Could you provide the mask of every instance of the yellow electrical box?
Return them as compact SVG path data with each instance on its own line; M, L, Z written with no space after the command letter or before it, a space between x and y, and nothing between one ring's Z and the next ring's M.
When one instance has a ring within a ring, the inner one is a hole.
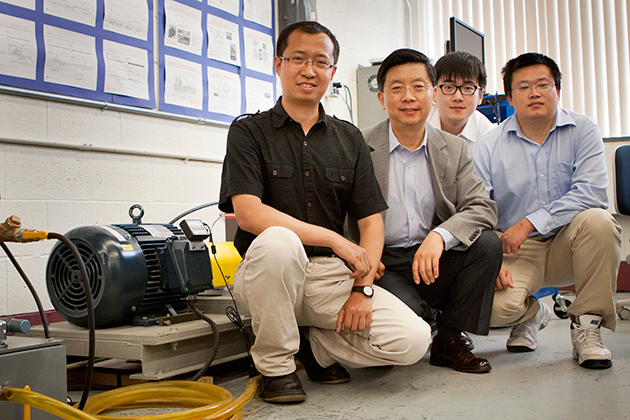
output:
M226 283L232 286L235 273L242 258L234 246L233 242L229 241L230 242L221 242L215 243L216 249L216 261L211 249L211 243L206 243L211 261L213 280L213 287L225 287ZM217 260L220 267L220 271L217 265Z

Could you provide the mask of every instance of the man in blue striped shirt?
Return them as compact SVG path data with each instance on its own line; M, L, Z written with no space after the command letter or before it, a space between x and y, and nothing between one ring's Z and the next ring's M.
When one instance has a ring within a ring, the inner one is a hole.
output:
M502 70L505 93L515 113L498 128L480 138L472 151L479 175L498 207L498 233L501 238L504 254L503 266L497 280L491 322L494 327L513 326L506 347L513 352L534 351L538 346L538 331L547 325L552 311L531 296L542 287L575 284L577 297L569 309L574 358L585 368L610 368L613 356L601 341L600 326L615 329L615 315L613 297L621 256L620 227L608 212L607 179L603 141L598 126L587 117L558 107L560 94L561 74L557 64L549 57L536 53L526 53L509 61Z

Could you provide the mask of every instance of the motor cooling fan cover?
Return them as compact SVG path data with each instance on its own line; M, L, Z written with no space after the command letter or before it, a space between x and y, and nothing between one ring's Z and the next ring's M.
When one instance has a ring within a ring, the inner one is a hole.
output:
M146 259L138 242L123 230L113 226L87 226L71 230L66 235L77 247L86 266L93 300L96 328L103 328L130 323L136 314L145 293L148 275ZM51 252L48 262L46 274L47 289L53 306L64 319L76 325L87 327L87 308L84 289L79 267L70 250L64 243L58 243Z

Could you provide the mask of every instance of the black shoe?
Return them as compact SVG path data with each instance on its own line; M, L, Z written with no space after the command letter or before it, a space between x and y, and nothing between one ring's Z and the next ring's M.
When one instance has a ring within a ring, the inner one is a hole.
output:
M308 337L308 327L304 328L300 328L300 347L296 356L303 365L308 377L312 382L324 384L339 384L347 382L350 380L350 375L338 362L326 368L321 367L316 360L313 354Z
M276 377L270 377L261 375L261 386L262 390L259 396L265 402L281 404L302 403L306 398L306 394L302 387L302 385L297 374L294 372L290 374Z

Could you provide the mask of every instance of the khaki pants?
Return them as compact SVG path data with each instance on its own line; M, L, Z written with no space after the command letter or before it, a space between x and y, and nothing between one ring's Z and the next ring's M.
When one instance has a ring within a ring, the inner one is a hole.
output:
M250 351L258 371L266 376L280 376L295 372L294 354L299 350L300 339L298 326L310 326L310 341L315 358L321 366L326 367L338 362L351 368L390 365L410 365L420 360L427 350L431 341L430 326L398 299L383 289L375 286L375 293L372 299L373 317L371 326L363 331L346 335L335 333L337 314L350 295L353 280L349 278L350 271L341 259L334 257L308 257L300 240L292 231L281 227L270 227L259 235L251 244L235 275L235 294L238 302L246 308L252 317L252 327L257 340Z
M588 209L578 214L569 224L565 226L552 238L530 237L521 245L521 249L515 254L504 254L503 264L511 271L514 287L495 291L491 321L491 327L501 327L517 324L534 317L540 307L538 301L530 296L543 287L559 287L575 284L576 298L569 307L569 316L574 320L576 316L587 314L599 315L603 317L603 325L612 330L615 328L616 318L613 298L616 288L616 281L621 259L621 228L609 213L601 209Z

